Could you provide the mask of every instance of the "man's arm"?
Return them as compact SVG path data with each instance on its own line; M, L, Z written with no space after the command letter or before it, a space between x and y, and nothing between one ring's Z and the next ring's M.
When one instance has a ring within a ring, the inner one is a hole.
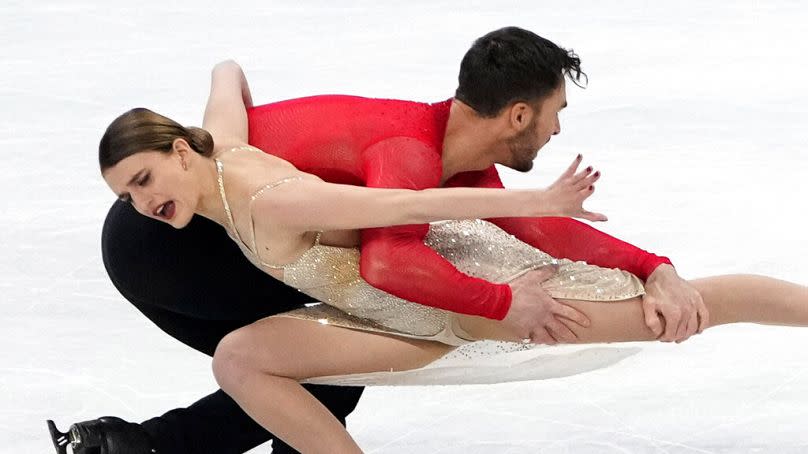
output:
M373 286L410 301L459 313L503 320L510 307L511 293L509 285L493 283L466 275L457 270L453 265L423 243L429 227L423 224L369 229L362 230L360 269L362 277ZM369 147L363 154L363 170L367 187L419 189L433 188L439 185L442 166L439 155L425 144L406 138L391 138Z

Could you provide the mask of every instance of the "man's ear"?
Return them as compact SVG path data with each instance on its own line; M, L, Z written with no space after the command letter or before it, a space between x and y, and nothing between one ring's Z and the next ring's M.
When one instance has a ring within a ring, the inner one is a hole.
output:
M533 110L530 105L524 102L515 102L508 110L510 127L519 132L523 131L527 126L531 124L533 114L534 114Z

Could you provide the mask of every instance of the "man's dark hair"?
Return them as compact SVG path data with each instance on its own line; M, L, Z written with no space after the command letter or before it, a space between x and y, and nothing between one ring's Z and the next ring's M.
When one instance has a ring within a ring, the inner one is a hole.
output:
M581 70L579 57L571 50L566 50L532 32L516 27L506 27L491 32L476 40L462 60L458 79L459 85L454 98L470 106L480 115L488 118L496 116L503 108L514 102L533 102L542 100L561 84L562 78L566 75L578 85L582 75L586 81L586 76Z

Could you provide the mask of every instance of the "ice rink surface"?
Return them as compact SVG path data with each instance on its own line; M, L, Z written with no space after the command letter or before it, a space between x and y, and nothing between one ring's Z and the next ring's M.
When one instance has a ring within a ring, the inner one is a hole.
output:
M0 168L0 299L2 303L0 366L0 453L51 453L43 420L54 417L64 430L69 423L111 414L136 422L191 403L216 389L207 358L162 333L118 294L107 278L100 258L100 227L113 197L98 174L96 147L104 128L115 116L132 107L144 105L186 124L200 124L212 65L232 57L245 68L256 104L325 92L437 102L453 95L460 58L476 37L507 24L525 27L578 52L591 82L586 90L568 86L569 107L562 115L562 133L541 151L532 174L504 173L509 187L548 185L579 151L605 175L588 207L611 218L597 227L655 253L670 256L684 278L748 271L808 284L805 180L808 157L808 7L801 1L675 2L617 1L536 2L448 1L373 2L278 1L179 2L5 1L0 6ZM646 344L642 352L613 367L565 379L490 386L368 389L347 425L367 453L808 453L808 329L740 325L716 328L681 345ZM251 452L270 452L269 444Z

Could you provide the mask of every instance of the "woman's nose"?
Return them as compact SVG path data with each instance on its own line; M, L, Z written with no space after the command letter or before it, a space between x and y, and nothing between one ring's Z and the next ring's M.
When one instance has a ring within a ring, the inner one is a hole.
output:
M150 216L152 214L149 210L148 203L148 199L142 194L138 192L133 191L130 195L133 205L138 212L144 215Z

